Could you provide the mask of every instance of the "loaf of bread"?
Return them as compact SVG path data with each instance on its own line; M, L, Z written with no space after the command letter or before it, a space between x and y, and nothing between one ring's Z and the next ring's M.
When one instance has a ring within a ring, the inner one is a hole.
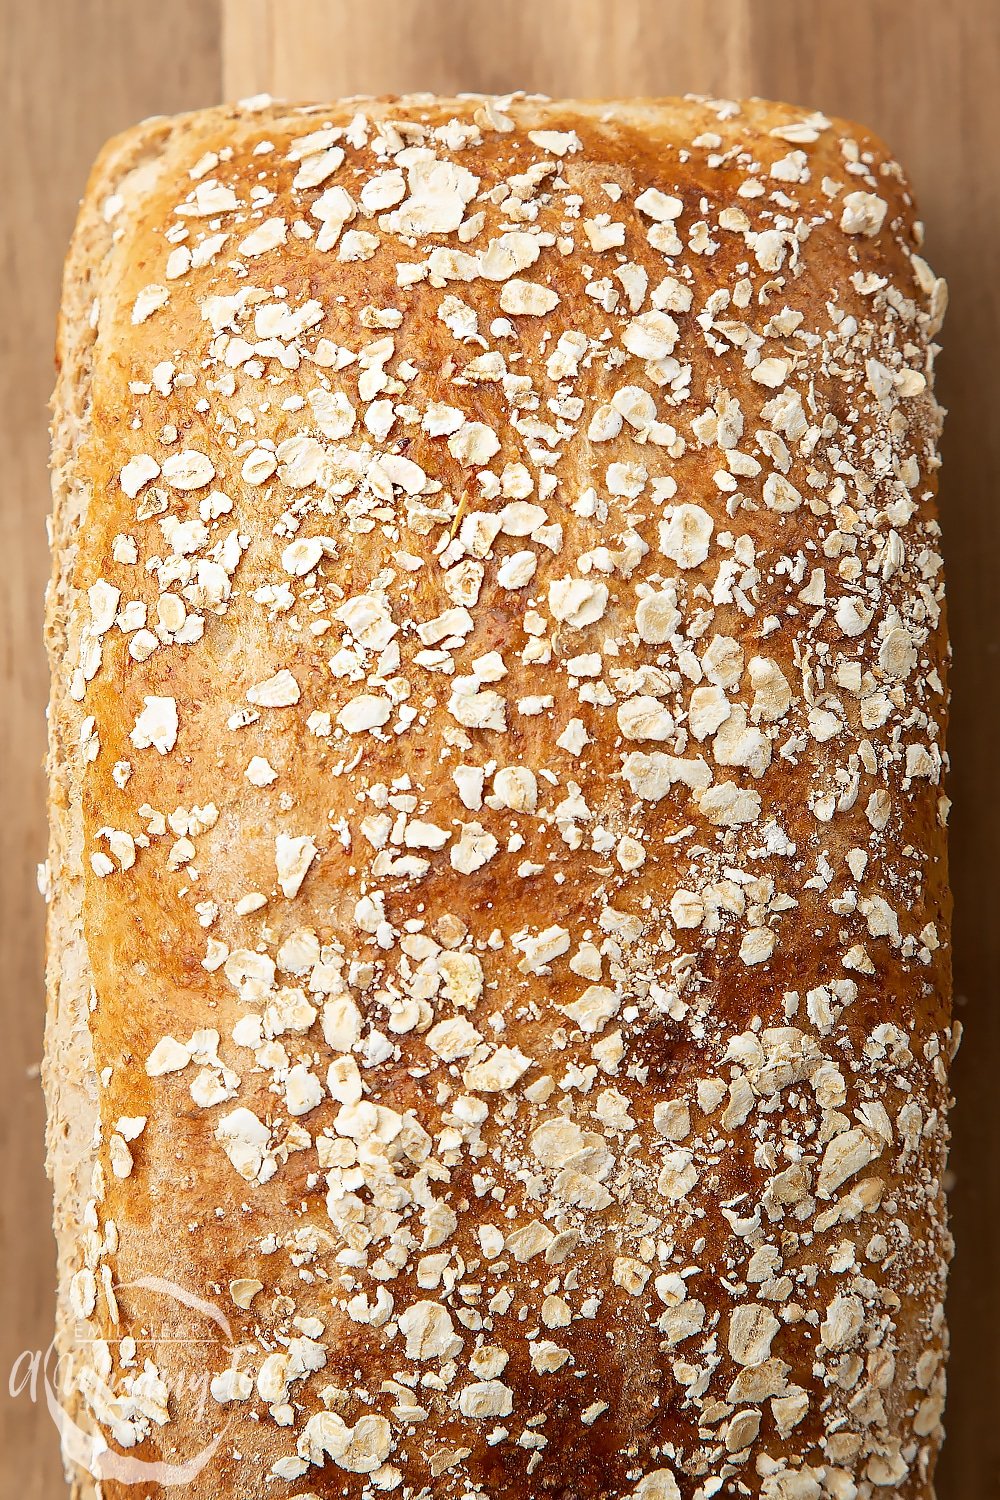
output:
M699 99L602 104L419 96L295 108L263 100L142 124L105 149L86 193L66 272L54 422L48 1094L60 1270L60 1427L78 1495L481 1500L929 1499L942 1430L948 1238L943 1194L952 1028L944 792L947 651L935 492L940 419L931 374L946 293L921 256L922 229L899 165L862 129L780 104Z

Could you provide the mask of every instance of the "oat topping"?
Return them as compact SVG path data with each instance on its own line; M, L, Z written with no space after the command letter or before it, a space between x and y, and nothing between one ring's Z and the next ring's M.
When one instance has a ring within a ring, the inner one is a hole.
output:
M211 1377L233 1487L252 1495L474 1498L554 1492L648 1500L858 1500L929 1482L943 1403L943 1166L948 1098L947 919L942 861L945 687L932 361L944 307L899 170L874 143L788 107L706 101L649 108L421 97L390 103L209 112L167 134L155 171L121 179L95 333L90 513L63 689L78 710L94 1047L102 1082L100 1155L71 1297L100 1348L81 1395L118 1446L180 1444L174 1389L155 1361L139 1379L108 1327L133 1315L129 1277L170 1273L227 1308L242 1359Z

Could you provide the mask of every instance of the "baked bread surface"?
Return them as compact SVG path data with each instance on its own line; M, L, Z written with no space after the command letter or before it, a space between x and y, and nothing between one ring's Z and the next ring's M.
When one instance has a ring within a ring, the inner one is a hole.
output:
M779 104L698 100L599 104L419 97L292 108L260 101L147 123L110 144L95 168L68 261L54 425L48 1098L60 1252L60 1349L72 1355L65 1443L74 1484L104 1495L281 1496L550 1496L573 1500L930 1496L943 1400L947 1066L953 1048L943 791L946 641L935 498L939 423L931 373L945 290L920 256L921 228L901 169L862 129Z

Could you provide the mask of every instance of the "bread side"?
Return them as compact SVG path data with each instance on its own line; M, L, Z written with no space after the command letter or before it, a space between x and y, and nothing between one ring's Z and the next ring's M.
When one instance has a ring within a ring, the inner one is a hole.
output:
M91 1434L93 1427L75 1389L75 1376L88 1360L88 1329L80 1320L80 1310L90 1305L89 1285L99 1266L99 1244L84 1234L87 1204L91 1199L100 1128L97 1080L89 1022L94 986L83 922L84 846L82 807L85 757L80 753L91 729L75 693L71 692L70 665L77 658L88 611L74 577L81 536L90 522L93 488L84 457L89 435L92 367L101 290L116 239L105 208L115 192L143 194L155 168L159 145L170 130L169 122L153 119L108 144L92 170L66 262L56 350L57 382L52 404L51 451L52 513L48 529L54 569L46 592L45 637L53 683L48 716L49 840L43 887L48 909L46 955L47 1010L43 1075L48 1114L46 1166L53 1183L58 1260L56 1361L51 1367L51 1386L66 1417L64 1451L73 1494L85 1497L93 1493L93 1477L70 1457L86 1447L72 1427Z
M116 1451L149 1470L106 1469L105 1497L186 1477L185 1494L707 1496L732 1490L781 1500L893 1493L927 1500L940 1430L947 1237L942 1198L950 1018L942 753L945 647L934 497L939 420L930 378L944 291L919 257L920 228L900 169L864 132L780 105L679 101L602 105L423 99L213 111L141 128L110 149L91 184L70 262L55 427L53 822L48 1085L63 1298L97 1341L77 1395Z

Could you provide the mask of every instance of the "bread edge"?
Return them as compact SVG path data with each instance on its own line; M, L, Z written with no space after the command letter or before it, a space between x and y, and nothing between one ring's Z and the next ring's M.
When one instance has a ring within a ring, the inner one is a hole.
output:
M83 763L79 748L85 713L71 695L70 684L81 628L87 616L87 598L74 581L79 538L88 522L93 496L82 457L90 429L91 383L97 328L93 312L114 247L113 224L103 209L108 197L131 183L141 193L140 175L155 170L179 121L157 117L109 140L91 170L65 263L55 353L57 377L50 407L52 513L48 528L53 570L45 594L44 634L52 687L48 713L48 815L45 1039L42 1078L47 1113L46 1170L53 1184L57 1274L54 1352L58 1375L55 1394L66 1418L89 1427L69 1380L79 1366L70 1296L70 1280L84 1266L85 1208L93 1195L100 1121L100 1097L89 1026L93 979L84 929ZM72 1460L63 1442L63 1464L73 1500L96 1500L99 1490L93 1477Z

